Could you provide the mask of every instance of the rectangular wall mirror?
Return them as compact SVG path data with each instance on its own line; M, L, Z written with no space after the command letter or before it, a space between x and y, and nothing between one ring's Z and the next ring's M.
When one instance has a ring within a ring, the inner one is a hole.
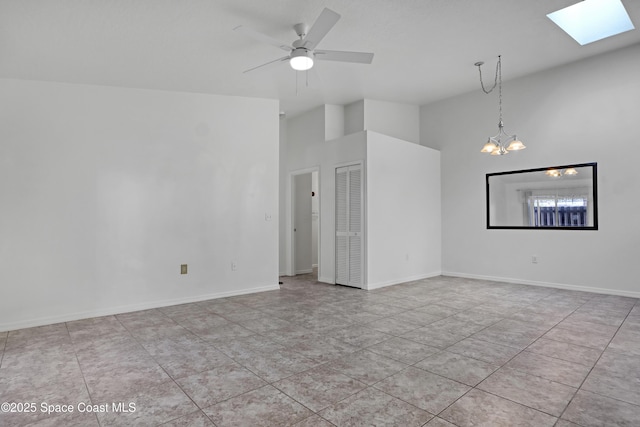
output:
M597 163L586 163L486 174L487 229L545 229L598 230L597 189Z

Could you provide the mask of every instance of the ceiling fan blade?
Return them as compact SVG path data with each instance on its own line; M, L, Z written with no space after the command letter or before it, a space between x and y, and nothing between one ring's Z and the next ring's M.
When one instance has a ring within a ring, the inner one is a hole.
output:
M287 55L287 56L282 57L268 62L249 69L243 71L243 73L247 73L266 66L273 64L277 62L281 62L289 59L291 57Z
M316 59L321 60L325 60L345 62L358 63L369 64L372 62L374 54L373 53L359 52L340 51L324 50L315 50L314 53Z
M316 45L322 40L333 27L341 17L339 14L325 7L313 25L309 30L304 39L304 47L312 51Z
M291 51L294 49L292 47L276 39L259 32L247 27L241 25L234 28L234 30L254 39L260 42L272 45L286 51Z

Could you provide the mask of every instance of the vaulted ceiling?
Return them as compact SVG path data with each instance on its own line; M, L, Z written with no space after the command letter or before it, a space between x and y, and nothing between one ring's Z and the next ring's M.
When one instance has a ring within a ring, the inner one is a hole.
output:
M475 61L486 61L484 70L487 81L492 82L496 56L503 55L503 78L507 80L634 44L640 43L640 29L581 47L547 18L546 14L572 4L575 0L177 0L1 0L0 5L0 77L164 90L272 98L281 100L281 110L293 114L324 103L343 104L366 98L420 105L480 88ZM289 44L297 37L291 26L299 22L312 24L325 6L343 16L318 47L324 49L375 52L372 65L319 61L310 72L295 72L285 62L244 74L244 70L283 56L283 51L273 46L261 44L232 30L239 25L247 26ZM640 27L640 1L623 0L634 24Z

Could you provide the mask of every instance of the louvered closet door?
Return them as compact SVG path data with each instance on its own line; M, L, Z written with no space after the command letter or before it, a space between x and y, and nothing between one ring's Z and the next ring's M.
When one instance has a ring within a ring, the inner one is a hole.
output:
M363 261L362 238L362 205L363 201L362 186L362 170L360 165L336 168L336 283L356 287L362 287L362 269Z

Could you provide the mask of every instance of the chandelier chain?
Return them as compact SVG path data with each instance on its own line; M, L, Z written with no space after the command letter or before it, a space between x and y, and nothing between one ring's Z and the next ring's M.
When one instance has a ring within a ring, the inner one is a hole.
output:
M490 94L497 86L499 94L499 126L501 126L503 122L502 117L502 87L501 64L501 55L499 55L498 60L496 64L496 68L493 87L486 89L483 82L481 66L484 64L480 62L476 64L479 70L479 76L482 90L486 94Z
M493 86L489 89L486 89L483 82L483 79L481 67L484 64L481 62L475 63L478 67L479 71L479 75L481 86L482 89L485 94L490 94L495 88L498 84L499 71L501 67L500 64L500 57L501 59L500 55L498 58L498 62L496 65L496 69Z
M501 127L503 126L502 113L502 87L501 66L501 56L498 56L498 62L496 68L496 74L498 82L499 94L499 126Z

